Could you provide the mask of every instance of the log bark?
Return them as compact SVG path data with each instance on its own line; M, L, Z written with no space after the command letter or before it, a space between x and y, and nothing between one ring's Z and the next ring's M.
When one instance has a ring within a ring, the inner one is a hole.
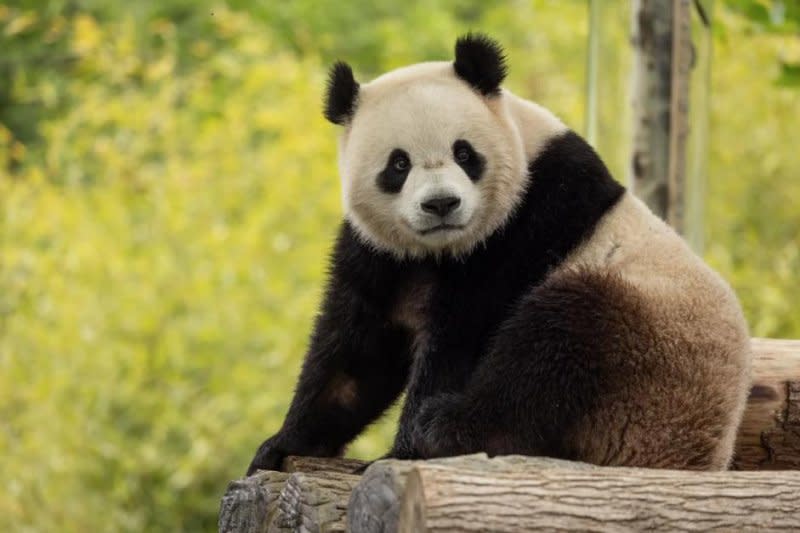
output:
M444 466L461 471L479 471L489 475L500 472L509 472L526 468L558 467L566 469L575 469L598 468L588 464L541 457L527 457L515 455L497 457L490 459L483 453L470 455L421 461L384 460L375 463L367 469L361 481L354 489L348 505L347 520L348 531L364 533L398 532L402 496L405 492L408 476L417 466L430 465Z
M338 472L323 472L315 474L293 473L285 484L278 501L281 522L277 526L304 533L337 532L345 532L345 516L350 493L360 480L360 476Z
M369 464L367 461L339 457L331 458L289 456L284 461L282 465L282 471L290 473L301 472L306 473L327 472L325 473L335 472L347 474L352 474Z
M277 500L290 474L280 472L262 471L249 477L231 482L228 487L226 492L222 499L218 521L218 529L220 533L265 533L274 517Z
M753 383L744 416L738 432L735 457L731 468L739 470L767 470L800 469L800 341L753 338L752 343L754 356L753 373Z
M623 531L758 530L763 531L800 530L800 476L795 472L702 472L600 467L579 469L524 467L511 471L486 472L433 464L419 464L409 472L399 517L399 531L511 531L534 530Z
M352 473L368 463L359 460L335 458L295 457L289 456L282 465L283 472L263 471L247 478L231 482L221 502L218 526L220 533L271 533L295 531L342 531L341 527L337 529L336 522L343 524L345 511L350 492L359 476Z

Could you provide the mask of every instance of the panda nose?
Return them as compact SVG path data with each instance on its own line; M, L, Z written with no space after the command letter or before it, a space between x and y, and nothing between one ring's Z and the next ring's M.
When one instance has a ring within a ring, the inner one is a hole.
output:
M446 197L437 197L428 199L420 204L423 211L443 217L458 208L461 203L460 197L448 196Z

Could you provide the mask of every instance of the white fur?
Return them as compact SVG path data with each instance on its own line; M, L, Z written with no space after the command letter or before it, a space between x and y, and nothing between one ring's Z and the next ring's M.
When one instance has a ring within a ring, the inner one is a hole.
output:
M447 253L461 255L468 253L506 222L518 203L529 179L527 168L548 139L566 130L564 124L542 107L523 100L504 90L499 95L484 97L455 75L450 62L431 62L398 69L380 77L360 88L354 117L342 132L339 143L343 202L346 216L361 237L376 248L388 251L400 257ZM385 167L390 154L396 147L405 150L410 156L412 168L400 193L385 193L377 185L377 176ZM486 168L481 180L473 183L453 159L452 146L457 139L466 139L486 160ZM450 226L464 226L459 229L422 233L443 222L420 208L421 201L441 194L460 197L461 205L443 221Z

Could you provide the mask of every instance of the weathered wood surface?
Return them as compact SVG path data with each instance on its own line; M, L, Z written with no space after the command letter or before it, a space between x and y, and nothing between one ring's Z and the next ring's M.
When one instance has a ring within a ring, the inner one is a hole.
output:
M502 472L514 472L556 467L567 469L575 469L598 468L588 464L541 457L505 456L489 459L485 453L424 461L383 460L375 463L367 469L361 481L353 491L348 507L347 522L350 531L368 533L393 532L398 530L402 496L405 492L408 476L415 468L430 464L446 467L461 471L480 471L489 476Z
M231 482L221 502L218 526L220 533L266 533L296 531L343 531L346 505L353 487L360 477L352 473L366 465L365 461L337 458L287 457L282 467L284 472L262 471L247 478Z
M354 459L289 456L284 460L281 471L290 473L301 472L305 473L326 472L335 472L347 474L351 474L360 469L366 466L368 462Z
M342 531L348 519L355 531L394 531L399 525L400 505L408 473L421 465L435 465L466 471L483 471L488 475L513 474L530 469L560 469L593 468L588 465L550 459L510 456L489 460L482 454L422 462L380 461L370 466L359 484L357 472L366 462L337 458L288 457L283 466L284 472L261 472L248 478L231 482L221 504L218 530L224 533L240 532L255 533L290 531ZM732 468L739 470L800 470L800 341L761 339L753 339L754 359L753 372L754 382L737 441L736 454ZM777 476L800 478L800 472L786 472ZM483 508L483 499L471 503ZM592 500L587 499L584 507L593 507ZM800 502L800 491L795 495Z
M268 524L272 522L278 497L290 473L261 471L247 478L231 482L221 502L218 526L220 533L263 533L267 531Z
M552 468L519 468L513 471L491 471L469 470L445 465L421 464L414 467L408 474L399 517L399 532L568 530L575 531L754 531L800 531L800 474L792 471L770 472L702 472L602 467L582 469Z
M322 532L345 531L345 519L348 498L362 476L338 472L321 472L316 474L295 473L290 476L285 485L278 501L281 521L277 526L295 531L315 533Z
M752 342L754 355L753 374L753 385L737 439L735 459L731 468L739 470L774 470L791 469L800 470L800 341L753 338Z

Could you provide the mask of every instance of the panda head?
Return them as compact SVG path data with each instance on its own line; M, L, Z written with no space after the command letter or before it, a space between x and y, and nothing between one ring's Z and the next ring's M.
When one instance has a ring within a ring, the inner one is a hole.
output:
M454 62L428 62L397 69L363 85L356 82L349 66L339 61L331 70L325 102L325 115L328 120L343 127L339 143L339 166L345 215L361 238L375 248L388 251L401 258L448 254L455 256L465 255L503 225L518 203L527 181L526 144L513 108L507 101L513 96L499 87L506 74L504 53L496 42L484 36L471 34L457 40Z

